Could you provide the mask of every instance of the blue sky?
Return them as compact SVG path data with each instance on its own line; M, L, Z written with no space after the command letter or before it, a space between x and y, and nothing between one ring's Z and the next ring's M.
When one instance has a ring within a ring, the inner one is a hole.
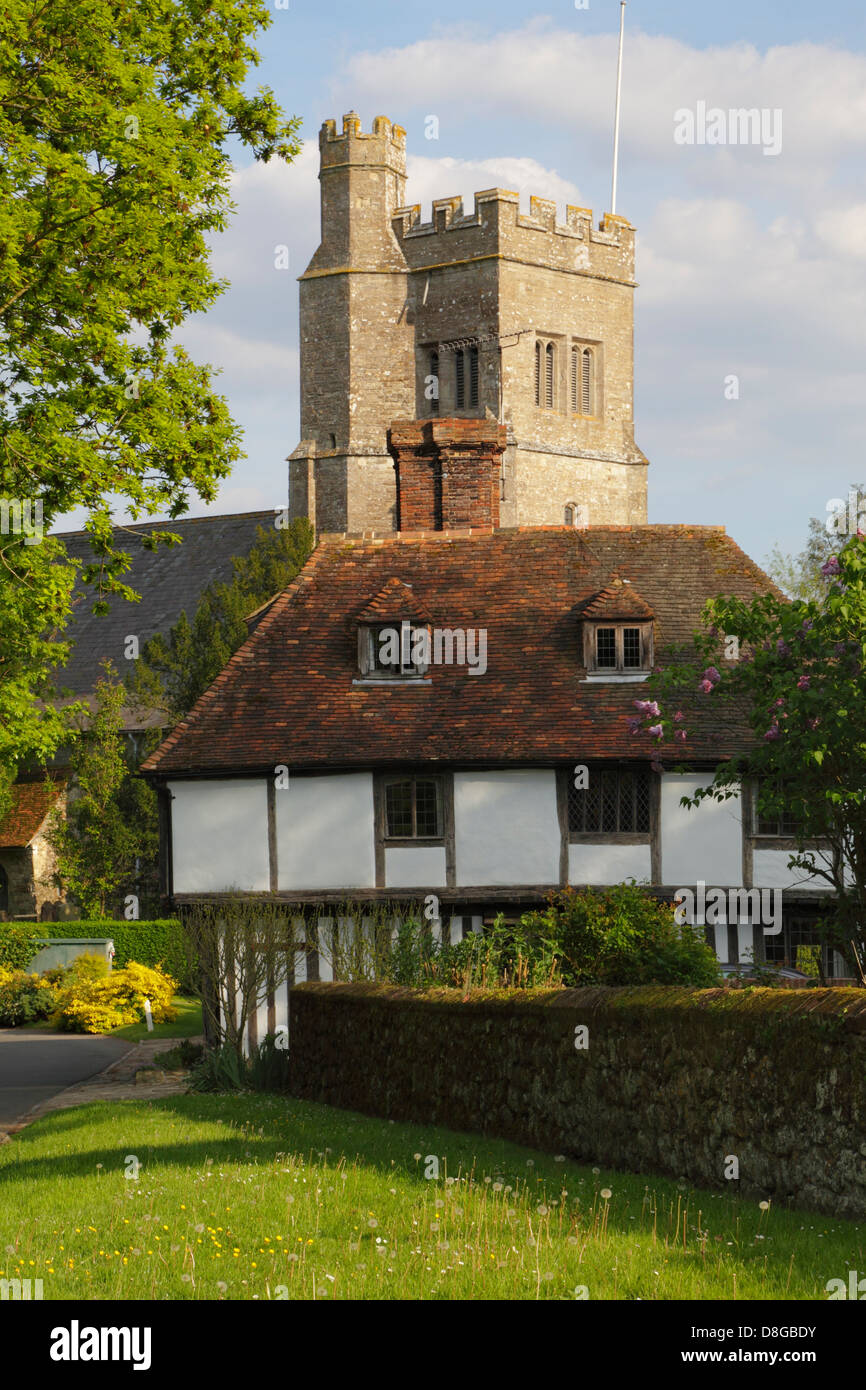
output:
M627 8L618 210L637 227L635 418L637 441L650 459L650 521L720 524L759 562L776 542L788 551L801 548L809 518L866 476L863 398L866 351L866 10L861 4L731 1L716 5L683 0L631 0ZM317 133L322 120L355 108L365 129L381 113L408 129L409 202L429 200L499 184L536 194L593 207L597 219L608 208L618 0L591 0L585 10L566 0L537 9L510 1L437 0L436 6L369 0L364 5L290 0L261 39L257 80L272 86L286 111L303 117L304 152L293 166L239 167L235 179L236 219L214 246L215 266L233 285L206 317L189 322L179 336L197 357L223 369L219 384L244 430L246 454L211 510L226 512L281 505L285 498L285 458L298 442L297 282L318 242ZM721 108L754 107L781 112L781 149L767 156L759 145L679 145L674 139L674 112L700 103ZM290 271L274 269L274 246L289 245ZM425 117L439 117L439 140L425 140ZM725 399L725 380L739 377L739 399Z

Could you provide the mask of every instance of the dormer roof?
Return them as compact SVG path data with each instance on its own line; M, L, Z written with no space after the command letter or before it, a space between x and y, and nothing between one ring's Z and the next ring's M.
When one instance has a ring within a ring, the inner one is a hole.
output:
M654 616L653 610L637 591L628 579L616 575L611 578L608 584L589 600L581 612L581 617L595 621L635 620L646 621L651 620Z
M428 610L411 585L395 577L391 577L355 618L358 624L369 624L387 621L413 620L420 623L427 623L431 620Z

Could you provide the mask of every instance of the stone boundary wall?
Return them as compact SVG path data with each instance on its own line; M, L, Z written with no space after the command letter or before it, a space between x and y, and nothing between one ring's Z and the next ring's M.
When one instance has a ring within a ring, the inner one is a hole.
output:
M308 983L291 990L290 1037L292 1092L299 1097L386 1118L486 1134L616 1168L659 1173L722 1189L730 1155L739 1160L738 1190L848 1218L866 1216L866 989L696 990L674 987L596 988L499 994L445 990L423 991L377 984Z

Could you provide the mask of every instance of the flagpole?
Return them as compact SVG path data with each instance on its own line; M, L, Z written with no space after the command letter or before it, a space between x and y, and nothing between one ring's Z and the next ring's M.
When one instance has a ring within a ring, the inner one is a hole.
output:
M622 65L626 0L621 0L621 16L617 73L614 139L611 204L611 215L615 214L616 210L619 139L621 91Z

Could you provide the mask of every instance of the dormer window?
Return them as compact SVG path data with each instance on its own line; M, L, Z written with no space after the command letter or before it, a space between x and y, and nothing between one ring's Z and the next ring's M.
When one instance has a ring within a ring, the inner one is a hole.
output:
M650 671L652 662L652 624L614 623L588 623L585 645L586 666L589 672L615 674L636 674Z
M358 663L361 676L368 679L401 681L424 678L430 664L431 635L429 627L403 619L390 622L363 624L358 628Z
M653 666L653 611L626 578L614 575L609 583L582 606L583 660L588 680L639 681L646 679Z

